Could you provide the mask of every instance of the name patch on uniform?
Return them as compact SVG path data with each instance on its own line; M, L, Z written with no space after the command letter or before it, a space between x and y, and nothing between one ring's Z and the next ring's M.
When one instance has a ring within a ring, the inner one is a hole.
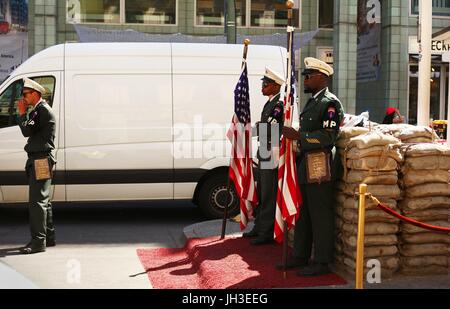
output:
M327 129L335 128L337 127L337 123L335 121L331 120L325 120L327 121L323 121L323 128L329 128Z

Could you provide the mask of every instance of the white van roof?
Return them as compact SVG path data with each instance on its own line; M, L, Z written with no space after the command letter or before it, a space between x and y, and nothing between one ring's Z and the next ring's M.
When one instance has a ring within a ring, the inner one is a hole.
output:
M50 47L34 55L16 69L13 75L46 71L60 71L64 69L68 71L103 72L107 73L109 71L135 73L170 73L171 69L176 74L213 74L217 72L221 74L236 74L240 69L243 50L243 44L211 44L189 43L124 43L66 43ZM250 75L264 75L263 67L268 66L281 73L285 71L284 66L279 66L286 58L286 49L282 47L258 45L250 45L248 49L248 69ZM173 54L173 62L169 56Z

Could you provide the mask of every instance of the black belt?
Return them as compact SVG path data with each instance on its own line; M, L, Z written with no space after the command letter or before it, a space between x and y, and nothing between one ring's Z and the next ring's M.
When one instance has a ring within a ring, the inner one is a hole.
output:
M50 156L51 152L30 152L32 153L28 153L28 158L33 158L46 157Z

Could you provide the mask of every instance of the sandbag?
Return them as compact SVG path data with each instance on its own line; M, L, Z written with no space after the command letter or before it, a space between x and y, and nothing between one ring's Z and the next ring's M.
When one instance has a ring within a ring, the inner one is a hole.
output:
M448 234L444 233L440 233L424 232L426 233L405 234L401 234L400 239L401 239L401 243L410 244L424 244L437 243L450 244L450 237Z
M374 127L374 130L382 133L391 135L396 136L398 136L402 130L406 129L412 126L413 125L403 123L399 123L397 124L379 124Z
M345 183L344 181L336 181L335 186L336 190L340 193L342 193L345 189L346 184Z
M369 148L375 146L396 145L400 145L400 140L392 136L381 133L375 131L371 131L371 132L351 138L347 146L348 149L355 147L362 149Z
M399 203L400 209L407 210L423 210L435 208L450 208L450 196L431 196L433 197L410 198L406 198ZM345 203L344 206L345 208Z
M391 185L396 185L398 181L398 175L397 171L387 171L383 172L377 171L352 170L351 170L347 174L347 178L344 180L348 183L363 183L368 184Z
M339 231L342 229L343 222L344 223L342 219L340 218L342 217L336 216L335 217L335 228L338 232Z
M407 145L409 146L402 145L401 148L403 150L405 158L418 157L441 156L450 156L450 149L447 145L436 144L432 143L434 144L427 144Z
M450 170L450 156L440 156L432 155L434 156L418 157L412 157L406 158L402 167L402 173L407 174L411 170Z
M353 137L365 134L369 132L369 130L368 128L360 127L342 127L344 128L340 128L340 131L338 136L338 140L345 139L349 139Z
M395 160L400 163L404 160L400 152L398 147L394 147L393 145L386 145L384 146L375 146L363 149L360 149L356 147L351 148L346 154L346 159L352 159L357 160L361 158L368 157L380 157L382 158L389 157Z
M398 239L396 235L394 234L387 234L385 235L365 235L364 240L364 245L367 246L382 246L397 245L398 243ZM349 247L355 247L356 249L357 241L357 236L355 235L348 234L348 235L344 233L341 237L344 244Z
M375 209L371 210L366 210L365 213L365 222L377 222L394 223L398 223L399 219L396 218L379 209ZM346 223L358 223L359 214L358 210L354 209L345 209L345 207L341 213L341 217L345 220Z
M398 185L378 185L374 184L374 185L371 184L367 186L367 192L371 193L372 194L376 197L381 197L393 199L399 199L401 196L401 191ZM355 194L359 189L359 183L347 183L342 192L349 195Z
M413 210L414 211L408 210L403 210L403 215L407 216L409 218L419 221L423 222L441 220L449 220L450 216L450 208L433 208L435 209L419 210L421 211Z
M377 235L394 234L398 232L399 228L398 224L388 223L376 223L370 222L366 224L365 225L365 235ZM357 224L344 223L342 226L343 233L344 232L348 234L357 235L357 232L358 228Z
M342 149L345 150L350 142L350 139L340 139L336 141L336 144L335 144L338 149ZM343 158L343 156L340 157Z
M359 207L359 200L356 198L351 197L347 197L343 205L344 208L353 209L358 209ZM394 199L385 198L381 197L379 199L382 204L396 211L398 211L397 205L397 201ZM379 209L375 203L368 196L365 201L366 209L366 210Z
M364 257L367 258L376 258L384 256L390 256L394 255L398 253L398 249L396 245L392 245L390 246L375 246L365 247L364 250ZM348 247L344 245L343 250L344 254L349 257L355 259L356 259L356 248Z
M401 231L404 233L408 233L412 234L415 233L419 233L430 232L430 230L424 228L409 224L403 222L400 226ZM442 227L450 227L450 222L446 220L440 220L438 221L432 221L422 222L424 223L435 226Z
M399 273L406 275L418 276L423 275L447 275L448 273L448 267L433 265L427 265L429 266L415 267L401 266L399 270Z
M402 143L406 144L419 143L433 143L433 139L430 137L412 137L414 138L402 139Z
M400 270L398 269L388 269L381 267L380 273L382 278L389 278L393 276ZM339 265L338 264L338 268L347 273L353 277L356 275L355 269L346 265L341 265L343 264ZM369 271L371 271L372 270L365 266L363 270L363 278L367 278L367 275Z
M410 140L414 138L418 139L421 138L430 140L437 139L438 137L434 132L432 128L425 126L418 126L412 125L403 129L397 134L396 133L396 137L403 141L405 141Z
M403 176L402 181L405 187L411 187L417 185L429 183L450 183L450 170L442 170L436 169L438 170L408 170L406 174Z
M430 256L408 257L402 257L400 258L401 264L407 267L421 267L431 265L435 265L448 267L448 261L446 256L445 255L443 256Z
M376 259L380 262L382 270L383 269L387 269L396 270L399 268L400 264L400 259L399 257L394 255L395 256L385 256L379 257ZM352 259L346 256L344 256L343 261L343 263L349 267L354 268L356 268L356 264L355 259ZM364 268L367 268L367 262L372 259L370 258L365 258L364 261Z
M397 161L391 158L371 157L368 157L357 160L347 160L346 166L350 169L362 170L373 171L393 171L397 170L398 166Z
M428 184L424 184L415 186L408 188L405 192L407 197L416 198L416 197L437 196L450 196L450 184L448 183L426 183Z
M430 244L405 244L399 245L399 250L401 255L404 256L414 257L415 256L429 256L440 255L447 256L447 244L435 243Z

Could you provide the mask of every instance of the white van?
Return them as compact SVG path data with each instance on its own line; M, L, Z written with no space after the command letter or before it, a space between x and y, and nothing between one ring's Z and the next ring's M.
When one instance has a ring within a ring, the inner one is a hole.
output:
M51 47L31 57L11 74L0 87L0 203L27 202L28 188L24 170L26 155L23 149L26 141L17 125L16 113L17 103L21 95L23 77L32 78L48 89L46 98L54 110L57 120L56 149L56 164L53 201L90 201L176 199L191 199L210 217L221 217L225 202L230 143L225 136L234 112L234 89L240 73L243 45L163 43L69 43ZM266 99L261 93L261 79L266 65L285 75L286 49L281 47L249 45L248 68L251 98L252 122L258 121ZM231 213L237 213L238 203L233 197Z

